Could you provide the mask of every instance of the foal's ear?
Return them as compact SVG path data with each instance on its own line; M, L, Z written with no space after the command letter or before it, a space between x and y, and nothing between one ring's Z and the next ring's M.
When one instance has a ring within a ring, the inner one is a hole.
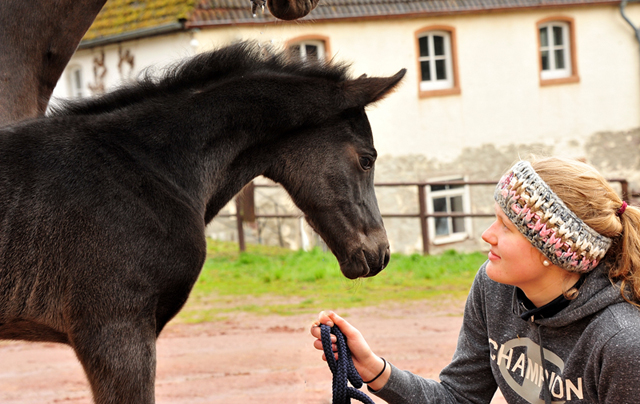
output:
M403 69L391 77L367 77L364 74L357 79L347 81L343 83L343 88L345 104L344 109L359 107L363 107L371 103L377 102L389 94L399 83L406 73L406 69Z

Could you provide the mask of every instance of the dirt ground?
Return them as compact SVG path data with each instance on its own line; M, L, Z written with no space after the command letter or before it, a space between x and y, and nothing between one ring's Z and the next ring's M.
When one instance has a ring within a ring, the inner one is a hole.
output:
M282 403L331 404L331 374L319 351L312 347L313 340L308 330L316 315L258 317L242 314L228 321L191 325L170 323L158 340L157 357L156 402L160 404L206 404ZM373 307L338 311L361 330L375 351L399 367L429 378L437 378L440 369L449 362L453 353L461 323L463 301L436 304L421 302L382 308ZM91 395L81 367L70 348L59 344L12 342L0 342L0 404L91 404ZM498 392L492 403L506 403ZM384 402L370 395L377 404Z

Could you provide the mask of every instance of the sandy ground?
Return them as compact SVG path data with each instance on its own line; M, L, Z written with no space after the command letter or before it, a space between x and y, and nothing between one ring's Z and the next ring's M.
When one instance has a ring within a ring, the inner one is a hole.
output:
M241 314L228 321L191 325L170 323L159 339L157 348L158 358L156 388L156 402L160 404L206 404L288 403L331 404L331 374L319 351L312 347L313 340L308 330L316 315L258 317ZM362 331L375 351L399 367L429 378L437 378L439 371L451 360L461 323L463 302L456 301L438 304L422 302L383 308L348 309L340 312ZM0 404L47 404L52 403L91 404L91 394L82 370L71 349L63 345L19 342L0 342ZM499 393L494 399L493 404L506 403ZM371 395L376 403L384 402Z

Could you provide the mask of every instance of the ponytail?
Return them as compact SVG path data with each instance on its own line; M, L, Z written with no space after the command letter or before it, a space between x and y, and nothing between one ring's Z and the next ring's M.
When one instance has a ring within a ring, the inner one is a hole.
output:
M640 214L640 209L630 206L628 206L619 218L622 225L622 231L620 235L616 237L608 255L615 262L609 272L609 276L612 280L621 282L621 291L624 299L640 307Z

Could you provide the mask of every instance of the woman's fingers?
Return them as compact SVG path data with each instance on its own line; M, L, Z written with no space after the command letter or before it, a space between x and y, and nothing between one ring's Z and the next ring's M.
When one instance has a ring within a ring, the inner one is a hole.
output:
M322 360L326 362L327 361L326 359L326 355L324 354L322 354ZM334 357L337 362L338 358L338 356L337 352L334 356Z
M329 312L328 317L333 320L334 323L339 327L341 331L347 338L347 339L352 338L361 338L361 333L347 321L334 312Z
M332 311L331 310L328 314L328 318L334 323L338 325L339 328L346 327L350 329L355 329L353 326L340 316L336 313Z
M321 339L321 328L318 324L317 326L315 323L311 327L310 331L311 335L318 339ZM333 334L330 335L331 342L335 344L337 341L337 337Z
M354 327L333 311L321 311L318 316L318 320L312 325L310 332L315 338L320 339L321 337L321 329L320 325L324 324L332 327L337 324L341 331L348 339L357 338L362 338L361 333ZM331 334L331 342L335 344L338 341L335 335Z
M311 327L310 330L311 335L316 338L321 338L321 330L320 326L314 323Z
M334 322L332 318L331 318L329 314L334 312L331 311L327 312L322 310L319 314L317 323L320 324L324 324L330 327L334 327Z
M323 324L332 327L339 322L340 329L346 334L342 328L343 327L348 328L350 332L359 332L347 322L332 311L321 311L318 316L318 320L313 323L310 330L311 335L316 338L313 344L315 349L323 350L323 346L321 338L321 329L320 325ZM335 358L338 358L337 338L334 334L330 334L331 345L331 349L335 354ZM323 355L323 360L327 361L324 353Z
M321 340L320 339L318 339L313 342L314 348L315 348L319 350L323 350L323 345ZM337 346L335 343L332 343L331 348L333 352L337 352L338 351Z

